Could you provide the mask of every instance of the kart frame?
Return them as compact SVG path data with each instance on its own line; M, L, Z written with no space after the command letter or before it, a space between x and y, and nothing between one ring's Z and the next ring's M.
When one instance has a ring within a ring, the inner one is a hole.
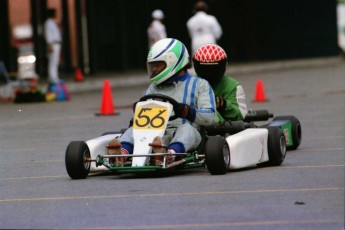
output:
M278 119L274 118L273 121L261 126L256 126L253 121L261 121L273 118L273 115L266 110L250 112L244 121L216 123L209 127L203 127L200 131L202 140L198 148L190 152L184 153L160 153L142 152L131 155L108 155L105 150L107 143L114 138L120 137L125 130L124 129L119 132L108 132L97 138L86 141L73 141L67 146L65 158L66 169L69 175L73 179L85 179L89 173L94 173L108 171L122 173L159 172L200 167L204 167L213 175L224 174L231 169L237 169L252 166L278 166L284 161L286 153L287 145L286 136L291 139L295 138L293 134L283 133L283 129L299 133L298 145L295 144L292 148L297 148L301 140L301 125L297 118L290 116L284 116ZM178 103L168 96L155 94L142 97L139 102L150 100L172 105L168 117L175 119L170 113ZM123 166L114 165L109 163L110 158L127 158ZM160 156L164 159L162 165L154 165L150 164L150 158ZM176 161L168 163L167 158L168 155L177 157ZM141 159L141 165L132 163L137 159ZM240 159L235 155L239 155L241 159ZM248 143L252 143L249 147Z

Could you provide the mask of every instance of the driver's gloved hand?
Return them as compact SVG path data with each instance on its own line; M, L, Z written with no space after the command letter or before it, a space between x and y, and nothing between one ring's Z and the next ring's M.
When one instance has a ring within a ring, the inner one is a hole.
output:
M174 109L175 115L176 115L181 118L188 119L188 120L193 122L194 121L196 116L196 112L195 108L193 108L186 104L181 103L177 103L179 104Z
M226 100L223 98L219 96L217 96L215 97L216 101L216 107L218 111L222 113L223 112L225 111L226 105Z

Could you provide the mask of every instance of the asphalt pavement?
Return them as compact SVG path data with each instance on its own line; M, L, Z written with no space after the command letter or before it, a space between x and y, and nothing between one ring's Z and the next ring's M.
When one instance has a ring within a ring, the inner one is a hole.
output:
M62 76L62 80L66 81L68 90L72 93L76 93L97 90L102 90L105 80L109 80L110 84L112 88L118 88L122 87L144 85L149 84L149 79L144 69L143 70L131 71L92 75L83 75L84 81L75 81L73 75L69 76ZM233 64L230 62L226 73L234 77L238 75L256 73L268 71L278 71L296 68L314 67L318 66L319 67L332 65L343 62L345 61L344 56L333 56L329 57L312 58L302 59L278 61L264 62L247 63ZM46 88L47 83L45 81L41 81L40 86L42 89ZM190 72L194 72L192 68Z
M89 140L109 131L116 131L126 127L133 113L130 105L140 97L147 86L148 79L143 70L141 74L129 73L98 76L94 82L86 76L83 83L73 82L73 76L66 80L73 94L71 101L52 103L3 103L0 107L0 229L184 229L281 230L344 230L344 196L345 148L344 144L345 130L345 60L336 58L311 60L308 65L300 61L292 62L278 62L262 64L243 65L244 70L231 64L228 72L240 81L246 92L248 107L254 109L267 109L276 116L285 115L294 115L300 120L303 132L301 144L297 150L288 152L282 165L275 167L255 167L230 171L224 175L212 176L204 167L163 174L90 174L86 180L73 180L69 178L65 166L65 153L67 145L74 140ZM105 78L110 80L114 91L112 91L118 114L113 116L95 116L100 107L102 85ZM256 79L261 79L265 84L267 101L258 103L253 100ZM133 84L144 85L116 88L127 82L119 83L127 76L134 78ZM84 85L91 85L88 92L79 93Z

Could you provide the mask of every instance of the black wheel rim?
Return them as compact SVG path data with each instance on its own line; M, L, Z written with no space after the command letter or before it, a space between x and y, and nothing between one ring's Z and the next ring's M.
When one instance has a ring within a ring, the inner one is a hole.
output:
M90 153L88 149L85 149L83 153L83 161L84 169L88 170L90 167L91 162L90 162L86 160L90 158Z
M283 158L285 157L286 153L286 141L284 136L282 135L280 138L280 150Z
M229 148L227 144L226 143L223 147L223 151L224 163L227 169L228 167L229 169L230 161L230 152Z

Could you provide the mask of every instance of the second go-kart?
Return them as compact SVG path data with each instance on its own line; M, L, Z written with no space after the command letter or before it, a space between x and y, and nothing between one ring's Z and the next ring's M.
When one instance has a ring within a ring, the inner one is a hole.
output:
M284 134L286 138L287 150L296 150L299 146L301 142L302 138L302 130L300 121L294 116L291 115L279 116L274 117L274 115L266 110L253 110L255 111L250 110L244 120L245 122L249 122L253 123L255 121L266 121L270 119L270 118L274 118L268 124L262 125L258 127L266 127L270 126L271 127L275 126L280 128Z
M208 134L206 126L200 130L202 138L201 143L198 148L189 152L172 154L164 152L158 153L152 151L152 143L154 138L158 136L164 138L167 128L168 121L179 118L173 113L178 104L175 100L167 96L158 94L153 94L142 97L136 104L133 122L134 153L130 155L109 155L107 152L107 145L113 139L121 136L122 132L109 132L96 138L86 141L74 141L70 142L66 150L65 161L67 173L73 179L85 179L90 173L94 173L108 171L112 172L125 173L131 172L134 173L155 171L158 172L199 167L206 167L211 174L224 174L231 169L239 169L258 165L273 166L279 166L284 160L286 153L286 137L282 131L280 126L272 125L268 125L261 127L257 127L251 122L229 122L225 124L219 124L219 127L213 127L213 130L220 130L220 132L215 134ZM118 159L126 157L126 164L119 166L111 163L111 159ZM163 159L160 165L153 164L151 159L158 156ZM166 159L174 154L176 161L170 162Z

